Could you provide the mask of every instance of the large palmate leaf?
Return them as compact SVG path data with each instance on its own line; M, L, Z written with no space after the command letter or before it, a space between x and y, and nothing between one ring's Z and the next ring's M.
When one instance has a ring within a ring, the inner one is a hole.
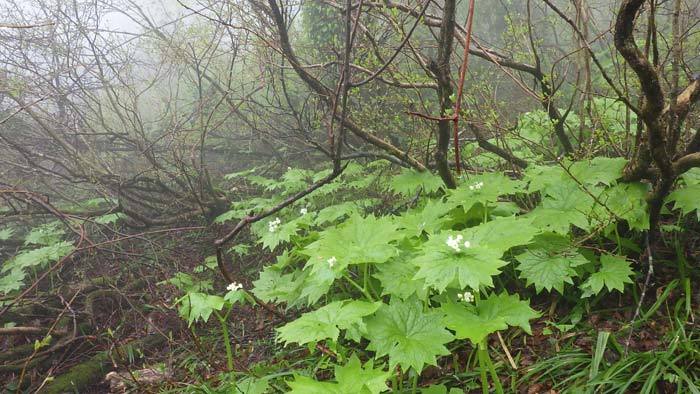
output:
M324 208L319 211L315 219L315 224L320 225L327 223L334 222L339 219L352 214L360 211L358 205L354 202L345 202L343 203L329 206Z
M547 195L543 200L540 206L531 211L527 216L533 219L532 225L545 231L549 231L567 235L572 224L584 230L590 227L588 217L592 209L594 201L591 195L582 190L579 185L572 181L563 181L550 186L546 190ZM591 193L600 193L591 187L588 188Z
M288 383L291 389L288 393L297 394L377 394L389 390L386 381L391 377L391 372L380 369L375 369L371 360L363 366L357 356L353 354L345 366L335 366L335 378L336 382L319 382L306 376L295 375L294 380Z
M618 179L622 177L622 171L628 161L624 158L618 158L596 157L591 160L574 162L569 168L570 173L578 181L584 184L591 185L604 184L608 186L612 184Z
M266 268L260 272L259 279L253 282L254 287L252 291L254 295L266 302L270 302L287 303L288 308L302 302L301 294L308 272L297 270L287 273L282 273L281 270L271 266Z
M500 258L509 249L515 246L527 244L538 231L530 225L528 219L500 218L459 232L449 231L433 235L423 246L420 253L411 261L420 268L414 278L425 280L426 285L441 291L451 284L461 288L469 287L473 289L492 285L492 277L500 273L499 268L508 263ZM448 245L448 239L462 236L458 251ZM463 246L468 241L468 247Z
M15 268L10 271L0 278L0 294L4 293L6 294L11 292L22 288L24 280L27 275L23 269L19 268Z
M9 261L4 263L0 272L6 272L10 270L15 270L38 266L43 267L49 263L57 261L72 252L74 248L71 242L63 241L39 248L21 252Z
M319 239L306 247L302 252L310 257L306 266L312 266L314 270L329 266L329 258L334 262L330 264L336 272L351 264L372 263L383 263L397 254L397 248L391 243L401 236L397 231L397 226L387 218L376 218L372 215L363 218L357 214L353 214L347 221L340 225L326 230L321 233Z
M523 182L512 179L498 172L493 172L474 176L464 180L456 189L451 190L447 202L454 206L461 205L465 211L470 209L475 203L485 203L496 202L500 196L514 194L523 190Z
M0 241L5 241L11 238L15 233L15 229L11 228L8 227L1 230L0 231Z
M424 298L427 294L427 291L424 280L416 279L415 276L418 271L418 267L410 262L399 257L388 262L377 266L378 271L373 276L380 281L382 288L382 295L390 295L398 297L405 300L415 294L420 298Z
M670 202L674 202L674 209L679 209L684 216L695 210L699 221L700 219L700 184L691 184L691 185L675 190L667 197L666 201Z
M615 290L623 292L625 283L634 283L631 279L634 273L630 266L630 262L622 256L616 256L605 254L600 257L601 266L598 271L594 273L583 283L582 288L588 290L587 294L598 294L604 286L610 291Z
M314 303L329 291L336 277L336 273L331 269L327 267L320 267L316 270L305 269L303 270L295 270L290 273L283 274L281 270L275 266L268 266L261 272L258 280L254 282L253 294L267 302L286 302L288 307L296 306L304 304L310 305Z
M575 267L588 263L584 256L579 253L575 247L571 245L568 237L549 233L536 237L535 242L525 251L516 257L519 263L517 268L520 272L520 277L526 279L528 285L534 285L538 293L545 289L550 292L553 288L563 294L564 283L573 284L572 278L578 276Z
M596 205L596 213L600 221L610 218L611 214L615 215L618 218L625 220L632 229L641 230L646 230L649 226L649 216L647 210L646 196L650 189L649 185L639 182L632 183L623 183L617 184L605 190L598 200L604 207L600 205Z
M225 299L221 296L213 295L197 292L190 292L179 300L180 306L179 311L181 316L187 320L190 326L191 325L198 320L206 322L214 311L220 311L226 303Z
M445 216L450 210L451 206L438 200L430 200L422 207L413 209L404 213L404 214L397 218L396 223L399 228L409 236L419 236L424 233L432 234L440 230L447 220Z
M450 285L461 288L469 287L476 290L481 286L493 286L492 277L500 273L499 268L507 264L506 261L501 260L502 252L482 246L475 246L456 252L445 244L449 236L455 236L456 232L443 232L432 237L425 245L421 255L416 256L412 261L419 269L415 276L416 279L425 281L426 286L442 291Z
M300 218L275 226L273 222L279 218L272 218L267 222L267 226L265 230L261 230L262 234L260 240L264 247L268 248L271 252L279 245L283 243L289 242L292 236L296 235L299 230ZM269 223L273 223L271 228Z
M370 341L368 349L376 352L376 358L388 354L390 367L399 365L405 370L412 367L420 374L425 364L436 365L436 356L450 354L444 345L452 340L453 336L443 327L440 311L424 310L422 303L416 299L401 301L393 298L389 305L383 305L374 316L367 320L367 332L366 336Z
M416 193L420 189L427 193L432 193L445 186L441 178L427 171L420 172L408 169L404 169L400 174L393 177L391 181L391 189L397 193L406 196L410 196Z
M46 246L55 244L60 242L65 232L60 222L56 221L34 227L25 237L25 245L42 245Z
M311 312L305 313L299 318L277 329L279 339L287 344L293 342L301 344L320 341L326 339L337 340L340 330L355 329L364 331L363 317L373 314L382 303L377 302L373 303L361 301L336 301Z
M513 247L529 244L540 231L539 229L532 225L532 220L528 218L514 217L498 217L491 221L463 230L464 238L483 246L499 251L502 254Z
M559 166L554 166L534 165L532 166L528 166L524 174L524 178L528 183L528 191L532 193L543 190L553 185L558 184L564 179L565 173L564 169Z
M529 320L539 317L539 313L530 308L528 301L522 300L516 295L509 295L505 293L498 295L493 294L479 302L477 306L470 304L457 304L450 302L444 304L441 308L445 314L444 321L447 327L455 331L457 339L469 339L473 344L478 344L490 334L511 326L518 326L526 332L531 334Z

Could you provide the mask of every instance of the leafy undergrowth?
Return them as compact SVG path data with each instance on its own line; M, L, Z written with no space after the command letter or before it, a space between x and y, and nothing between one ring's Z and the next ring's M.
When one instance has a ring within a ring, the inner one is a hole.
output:
M252 243L240 242L229 249L235 266L247 258L262 256L254 241L276 260L263 268L252 285L242 279L251 272L238 272L242 282L216 288L190 274L180 273L168 281L182 292L177 301L180 315L193 328L209 321L207 339L216 342L229 371L187 386L189 392L236 392L352 393L407 392L440 393L475 392L698 392L700 346L691 289L698 268L693 243L697 242L698 172L688 172L668 199L663 238L667 249L655 251L653 279L639 313L635 315L649 259L644 240L649 225L645 201L648 184L619 182L625 159L597 158L593 160L532 167L517 175L494 172L465 175L456 189L446 190L437 176L405 170L393 177L386 164L350 165L339 179L276 215L251 225ZM260 196L237 203L215 221L224 224L273 206L328 174L291 168L277 181L247 172L228 176L232 182L262 189ZM268 358L240 365L245 353L230 325L254 306L262 304L274 336L257 339L271 352ZM206 258L198 271L217 271L215 257Z
M156 260L124 263L113 252L111 261L100 254L85 257L63 282L81 283L75 297L84 304L89 323L74 357L52 364L42 384L48 384L72 366L133 339L152 334L167 336L167 346L156 349L133 349L128 358L127 386L139 393L148 387L168 392L217 393L359 393L402 392L443 393L476 392L684 392L698 393L700 345L695 313L699 303L691 284L698 279L697 256L700 172L688 171L668 198L663 224L663 247L654 251L652 280L643 303L639 303L650 258L644 244L649 223L645 203L648 184L618 182L625 160L608 158L531 167L519 174L492 172L464 175L455 190L445 189L439 177L403 170L398 174L385 163L349 164L340 178L275 215L253 224L250 233L226 251L238 282L222 283L215 256L205 257L215 235L210 232L169 233L152 243L149 253L122 245L121 254L149 256ZM278 179L265 178L251 171L227 176L233 190L246 190L228 211L214 220L222 235L230 223L272 207L330 173L290 168ZM73 253L75 247L57 223L47 223L26 232L21 250L1 267L0 292L11 295L23 289L36 274ZM129 380L152 369L166 371L150 386ZM35 353L54 345L49 334L34 341ZM124 217L105 215L102 225L116 225ZM95 385L97 392L108 390L106 381ZM8 383L17 380L16 370L6 375ZM16 237L12 230L2 230L2 238ZM51 293L42 287L38 295Z

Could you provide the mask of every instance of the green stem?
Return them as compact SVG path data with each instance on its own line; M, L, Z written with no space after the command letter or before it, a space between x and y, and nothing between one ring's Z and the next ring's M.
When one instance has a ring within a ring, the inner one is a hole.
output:
M489 394L489 389L487 373L487 367L484 356L487 350L482 349L481 343L479 344L477 353L479 362L480 375L482 386L482 390L483 394Z
M617 245L617 252L620 254L622 254L622 248L621 237L620 237L618 229L617 224L615 224L614 229Z
M485 339L483 343L484 350L485 360L487 364L495 386L496 392L499 394L505 394L503 389L499 378L492 361L488 352L488 346Z
M349 275L343 273L343 277L364 295L370 302L374 302L375 300L367 290L355 282Z
M223 336L226 353L227 363L227 367L228 371L233 371L234 368L233 363L233 355L230 342L229 333L226 320L226 316L222 316L218 311L214 311L220 323L222 331L222 336Z

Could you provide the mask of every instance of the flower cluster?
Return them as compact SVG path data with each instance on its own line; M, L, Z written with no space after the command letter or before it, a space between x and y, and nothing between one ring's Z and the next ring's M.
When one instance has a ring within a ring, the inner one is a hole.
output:
M302 216L307 214L308 213L308 209L304 207L305 208L301 208L300 211L300 213Z
M274 220L268 223L268 226L269 232L276 232L278 229L281 223L281 221L278 217Z
M470 291L466 291L463 293L456 294L458 299L467 303L470 303L474 301L474 296Z
M239 290L243 288L243 286L241 283L233 282L227 286L227 290L230 291L235 291Z
M467 240L462 243L463 237L460 233L455 237L451 236L453 235L448 236L448 239L446 240L446 244L457 252L460 252L462 246L465 248L470 248L471 246L471 242Z
M327 262L330 268L334 268L333 267L337 261L336 257L334 255L327 260Z
M469 186L469 190L473 191L481 189L483 187L484 183L481 181Z

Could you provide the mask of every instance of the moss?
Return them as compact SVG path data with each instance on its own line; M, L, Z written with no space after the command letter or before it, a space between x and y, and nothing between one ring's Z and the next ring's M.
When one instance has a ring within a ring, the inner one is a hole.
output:
M109 358L107 353L100 353L89 360L73 367L66 373L57 377L46 386L44 392L50 394L70 393L79 392L85 388L95 384L101 381L110 366Z
M113 358L119 365L129 361L121 359L120 355L129 355L128 348L135 348L148 349L164 342L166 338L161 335L149 335L139 340L118 346L118 351L112 353L112 358L110 358L110 354L106 352L102 352L94 356L89 360L74 366L64 374L57 377L46 386L42 392L49 394L55 394L81 392L86 388L100 382L111 368L111 359Z

